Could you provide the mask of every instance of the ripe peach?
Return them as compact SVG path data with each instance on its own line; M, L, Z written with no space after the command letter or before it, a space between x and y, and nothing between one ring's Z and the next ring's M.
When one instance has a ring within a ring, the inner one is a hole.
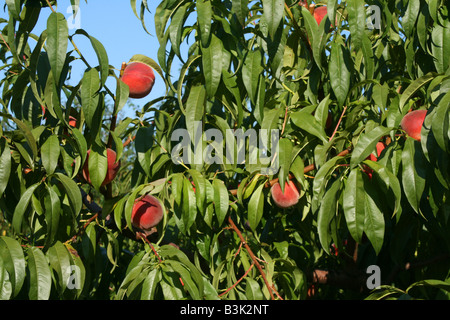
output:
M317 24L321 25L320 24L322 20L327 14L327 6L323 5L325 6L315 7L314 12L314 17L317 23Z
M281 208L288 208L293 206L298 203L299 197L299 192L296 186L293 181L285 182L284 194L282 191L280 184L278 182L272 186L271 190L271 194L274 201L277 206Z
M111 182L116 176L120 168L120 160L116 162L116 152L108 147L107 151L107 155L108 167L106 176L104 180L101 185L102 186L103 186ZM88 165L89 155L91 150L88 150L87 156L83 167L83 176L88 183L92 183L91 182L89 175L89 170Z
M135 201L132 211L131 221L133 226L144 231L148 231L155 226L162 220L164 213L164 207L161 201L157 198L151 195L146 195L143 197L138 197Z
M418 110L412 111L406 114L403 118L401 122L401 126L408 136L418 141L421 141L421 129L425 118L427 113L427 110L421 109L422 110Z
M144 63L138 62L132 62L127 64L124 70L121 78L123 82L129 86L129 98L142 98L148 95L151 91L155 80L155 76L152 68L148 65Z

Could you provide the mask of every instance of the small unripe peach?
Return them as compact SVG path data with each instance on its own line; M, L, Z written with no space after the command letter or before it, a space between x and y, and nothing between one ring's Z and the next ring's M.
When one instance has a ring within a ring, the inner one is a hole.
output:
M129 98L142 98L148 95L151 91L155 81L155 76L152 68L148 65L144 63L138 62L132 62L127 64L123 72L121 79L124 83L128 85L129 89Z
M271 191L272 198L277 206L281 208L288 208L293 206L297 204L299 199L299 192L296 186L293 181L288 181L290 182L285 182L284 192L282 192L280 183L276 183L272 186Z
M116 162L116 152L108 147L107 152L107 157L108 167L106 176L104 180L101 185L102 186L103 186L111 182L116 176L120 168L120 160ZM91 150L88 150L86 159L83 168L83 176L88 183L92 183L91 182L89 174L89 166L88 168L89 155Z
M401 126L408 136L418 141L421 141L421 129L425 118L427 113L427 110L421 109L422 110L418 110L412 111L406 114L403 118L401 122Z
M131 217L132 225L137 228L144 231L148 231L159 223L162 219L164 215L164 207L161 201L157 198L151 195L145 195L145 196L137 198L132 209L132 215Z

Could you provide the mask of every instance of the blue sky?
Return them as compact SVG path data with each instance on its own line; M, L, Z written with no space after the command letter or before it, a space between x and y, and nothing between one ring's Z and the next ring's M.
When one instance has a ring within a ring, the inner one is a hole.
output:
M153 16L160 1L148 1L150 12L145 12L145 21L147 29L151 34L146 33L142 26L140 21L135 15L129 1L119 0L88 0L88 4L84 0L80 0L79 19L79 26L102 43L107 52L110 65L120 70L122 62L126 62L135 54L144 54L157 62L157 52L159 45L155 33ZM98 65L98 60L88 39L81 35L76 35L75 42L92 67ZM129 100L136 105L142 106L147 102L165 94L165 87L164 82L159 75L155 72L155 84L151 93L146 98ZM51 8L43 8L37 25L32 32L38 36L46 27L47 18L51 12ZM86 67L81 61L73 62L72 80L68 82L75 85L81 78ZM64 14L70 26L73 23L69 0L59 1L59 6L55 10ZM115 93L115 81L111 76L106 85ZM8 18L2 4L0 11L0 18ZM69 30L69 34L73 34L77 30L73 28ZM126 112L127 106L123 109L128 116L135 116ZM138 1L137 13L140 9L140 1ZM34 46L34 40L30 40L30 45ZM72 56L79 57L74 52Z

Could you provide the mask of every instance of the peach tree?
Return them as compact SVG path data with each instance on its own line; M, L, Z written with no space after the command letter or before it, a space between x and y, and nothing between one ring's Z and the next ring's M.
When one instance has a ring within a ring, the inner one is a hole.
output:
M239 0L160 1L154 13L149 10L147 1L119 5L131 7L145 29L149 17L154 23L159 47L150 52L139 52L122 66L110 66L104 45L84 29L70 30L60 8L70 6L76 15L80 1L7 0L3 8L9 17L0 21L1 96L0 181L0 298L5 299L104 299L229 300L368 299L400 298L448 299L450 284L449 126L450 120L450 20L447 6L440 0L351 1ZM72 66L76 61L84 62L85 72L78 84L68 85ZM89 62L76 43L82 38L88 39L97 58ZM140 105L135 117L121 117L120 112L130 100ZM49 13L45 32L32 33L44 10ZM151 90L154 81L164 82L167 91L158 97ZM145 72L131 70L125 82L124 72L134 62L146 67ZM413 116L418 109L424 117Z

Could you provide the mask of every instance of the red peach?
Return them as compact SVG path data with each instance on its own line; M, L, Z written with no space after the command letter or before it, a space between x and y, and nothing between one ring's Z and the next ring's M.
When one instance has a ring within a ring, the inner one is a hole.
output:
M280 184L278 182L273 185L270 191L273 199L276 205L281 208L288 208L293 206L297 204L299 199L299 192L296 186L293 181L285 182L284 194L282 191Z
M102 186L103 186L111 182L116 176L120 168L120 160L116 162L116 152L108 147L107 152L107 157L108 167L106 176L104 180L101 185ZM83 167L83 176L88 183L92 183L91 182L89 175L89 170L88 165L89 155L91 150L88 150L87 156Z
M144 63L138 62L132 62L127 64L123 72L121 79L123 82L129 86L129 98L142 98L148 95L151 91L155 80L155 76L152 68L148 65Z
M131 219L133 226L144 231L148 231L155 226L162 220L164 213L164 207L161 201L157 198L151 195L145 195L144 197L140 197L136 199L134 205L132 209L132 214Z
M421 129L425 118L427 113L427 110L421 109L422 110L418 110L412 111L406 114L403 118L401 122L401 126L408 136L418 141L421 141Z

